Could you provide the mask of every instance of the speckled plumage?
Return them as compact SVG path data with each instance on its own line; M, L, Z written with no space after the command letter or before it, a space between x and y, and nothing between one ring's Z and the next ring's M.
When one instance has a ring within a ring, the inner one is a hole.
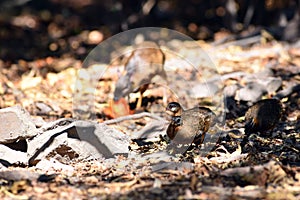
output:
M280 101L276 99L264 99L266 100L261 100L257 102L252 106L248 109L245 115L245 134L249 134L257 132L265 132L274 128L279 121L282 115L282 105Z
M200 144L204 141L205 134L208 130L213 124L216 116L209 108L203 107L197 107L187 110L183 110L179 104L177 103L180 107L176 113L171 111L174 115L172 118L170 123L167 129L167 134L169 138L177 143L187 144L192 142ZM168 104L167 111L172 108L177 104L173 102ZM177 119L181 117L181 120Z

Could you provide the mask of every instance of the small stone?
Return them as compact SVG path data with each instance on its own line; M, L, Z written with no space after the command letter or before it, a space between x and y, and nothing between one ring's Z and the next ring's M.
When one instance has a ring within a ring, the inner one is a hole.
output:
M149 122L144 128L138 131L133 134L132 133L131 139L145 138L149 139L150 138L159 138L160 135L165 135L166 133L166 127L168 126L169 122L165 120L160 121L156 120L152 120L154 121Z
M33 122L37 128L39 128L46 124L46 121L40 116L35 116L32 118Z
M7 167L5 166L6 165L1 162L0 163L0 171L5 170L3 169L7 169Z
M56 173L58 171L63 171L63 173L71 177L74 172L74 168L72 166L61 163L58 161L52 158L50 160L44 159L39 162L36 166L37 169L40 169L44 171Z
M23 107L17 105L17 106L10 107L6 108L0 110L0 143L5 144L14 142L18 140L22 140L33 137L37 134L37 130L28 112L22 108Z
M54 157L58 155L60 155L60 157L64 157L65 161L67 162L76 157L76 153L73 149L68 146L67 141L68 135L67 137L67 132L63 132L63 133L57 135L53 135L50 138L40 137L35 138L32 142L29 142L28 155L30 156L29 163L32 165L39 161L44 159L48 157ZM42 140L45 139L47 140ZM49 143L48 145L46 144Z
M268 93L272 93L278 90L282 84L282 79L279 77L274 77L273 78L274 74L271 69L266 69L264 70L254 74L250 74L247 76L245 76L243 80L248 83L254 82L262 85L265 87Z
M41 114L49 114L53 109L48 105L43 102L36 102L35 105L37 108L38 109L39 109L38 113Z
M0 162L5 165L18 164L23 164L27 165L28 162L27 155L25 152L17 151L10 148L4 145L0 144L0 157L2 161ZM5 162L6 163L3 163L1 162Z
M274 73L272 69L267 67L266 68L258 72L253 74L253 76L259 79L261 79L274 76Z
M15 170L10 169L8 170L0 171L0 179L3 179L11 181L29 180L37 180L40 175L38 173L29 171L25 169L13 169Z
M234 97L238 89L240 88L239 85L235 84L233 85L229 85L224 88L224 93L225 97Z
M194 98L202 98L214 96L219 90L219 88L217 84L213 82L205 82L200 84L199 84L191 88L191 97Z
M249 82L245 87L240 89L237 94L235 98L236 100L241 101L256 102L261 99L263 95L267 92L264 86L258 83L254 82Z
M194 167L193 163L187 162L163 162L152 166L152 171L167 170L176 170L180 171L189 170L193 170L194 168Z
M96 147L98 151L103 153L104 157L109 157L114 154L126 154L129 152L128 148L130 141L130 137L119 131L104 124L101 124L84 121L77 121L76 123L76 127L77 133L80 139L85 141ZM111 155L107 154L106 156L105 154L105 150L103 150L107 148ZM102 149L103 151L100 150Z
M64 119L68 122L64 124L62 120L57 120L58 123L52 123L54 128L47 127L46 131L43 127L40 129L45 131L32 140L28 141L28 149L27 151L29 159L29 163L33 165L46 158L53 157L59 157L61 162L68 162L74 159L92 159L107 158L111 157L115 154L124 154L128 153L128 149L130 138L117 130L109 127L106 125L83 121L77 121L71 122L67 119Z
M268 92L268 93L272 93L277 91L282 85L282 79L280 78L276 78L270 77L268 78L264 81L262 80L264 84L265 85Z

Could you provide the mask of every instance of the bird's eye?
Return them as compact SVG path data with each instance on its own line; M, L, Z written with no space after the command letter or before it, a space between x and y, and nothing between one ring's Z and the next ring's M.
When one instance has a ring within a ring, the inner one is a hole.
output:
M173 120L175 124L180 125L182 123L181 118L180 116L175 116L177 117L173 117L173 119L171 120Z
M179 103L175 102L170 102L172 103L169 103L166 109L167 110L172 112L173 113L178 113L176 112L180 111L181 107Z

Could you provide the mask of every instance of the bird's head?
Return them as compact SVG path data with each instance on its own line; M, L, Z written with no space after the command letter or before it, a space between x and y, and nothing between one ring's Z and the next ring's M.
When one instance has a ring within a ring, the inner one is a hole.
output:
M166 110L167 114L168 114L172 116L180 116L182 112L182 108L180 104L176 102L171 102L167 105Z

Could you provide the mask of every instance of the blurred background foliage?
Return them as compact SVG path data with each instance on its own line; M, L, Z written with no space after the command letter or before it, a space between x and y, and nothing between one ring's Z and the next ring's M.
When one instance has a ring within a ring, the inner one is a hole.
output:
M3 62L10 63L20 59L32 60L49 56L59 57L64 56L71 56L77 59L83 59L95 45L114 34L133 28L149 26L164 27L176 30L188 35L197 40L206 40L210 41L219 39L216 33L223 33L226 37L231 36L232 40L259 34L262 29L266 30L276 39L291 42L298 40L300 33L299 0L184 0L103 0L99 1L94 0L3 0L0 3L0 57Z

